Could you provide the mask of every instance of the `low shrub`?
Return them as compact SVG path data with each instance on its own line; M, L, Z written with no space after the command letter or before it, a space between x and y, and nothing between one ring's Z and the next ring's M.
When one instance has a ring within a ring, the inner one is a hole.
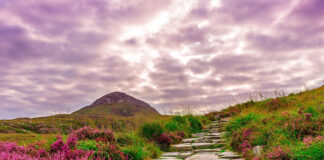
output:
M172 142L172 140L170 136L166 133L162 133L161 135L156 138L156 142L159 144L160 148L164 151L168 151Z
M172 143L175 144L180 143L182 141L182 137L177 135L178 134L176 134L172 132L171 132L169 133L168 134L171 139L172 139Z
M306 159L311 160L315 160L324 159L324 151L323 153L324 147L324 138L321 136L313 137L309 136L309 137L304 138L303 143L301 143L294 149L291 158L297 160L302 160Z
M135 146L131 145L133 146L128 146L128 147L122 150L125 155L126 155L129 160L142 160L146 157L148 156L144 155L145 154L146 154L142 147Z
M186 137L186 133L183 131L177 131L176 134L177 135L181 137L181 138L185 138Z
M142 126L140 130L142 136L143 135L145 137L149 139L153 139L160 136L160 135L165 131L163 126L160 123L154 122L150 123L146 123Z
M178 116L173 116L172 119L173 121L179 124L181 124L185 125L189 122L187 122L187 118L183 116L177 115Z
M274 147L272 150L267 153L267 158L270 160L289 160L292 158L289 155L289 153L287 151L283 150L281 146L277 146L279 147Z
M171 131L171 132L179 130L179 127L177 123L173 121L170 121L165 124L165 128L167 131Z
M243 115L235 118L231 120L230 121L230 122L225 125L225 130L231 133L234 131L244 127L248 124L250 124L252 122L257 121L261 119L261 115L256 114L252 113L248 113L250 114Z
M193 132L198 132L202 130L203 126L200 120L196 117L192 116L188 116L188 120L190 124L191 130Z

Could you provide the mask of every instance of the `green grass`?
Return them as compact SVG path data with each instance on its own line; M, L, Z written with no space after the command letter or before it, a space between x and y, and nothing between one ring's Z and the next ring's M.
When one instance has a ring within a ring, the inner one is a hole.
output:
M288 96L269 99L257 102L249 101L245 103L232 106L220 112L211 113L206 116L211 117L216 114L220 115L222 117L232 116L232 119L224 126L223 130L228 132L226 136L228 143L226 144L227 148L240 152L244 155L246 159L253 159L252 148L259 145L263 147L263 153L260 159L282 159L286 157L299 160L304 159L323 159L323 150L324 140L313 142L309 145L306 145L304 141L309 137L314 138L324 136L324 101L324 86L321 87L313 90L309 90L295 94L291 94Z

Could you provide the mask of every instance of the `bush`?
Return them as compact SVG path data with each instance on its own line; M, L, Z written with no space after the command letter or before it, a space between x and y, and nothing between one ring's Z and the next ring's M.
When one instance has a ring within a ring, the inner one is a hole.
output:
M171 139L172 139L172 143L175 144L180 143L182 141L182 137L181 137L174 133L171 132L168 134Z
M261 116L253 113L249 113L249 114L241 116L238 117L233 119L228 123L225 126L225 130L231 133L234 131L244 127L248 124L249 124L254 121L257 121L261 119Z
M324 119L318 118L310 118L313 116L309 113L304 113L306 114L300 113L299 115L295 115L287 113L288 112L283 112L278 122L277 121L277 126L283 130L283 132L293 138L300 139L301 139L306 136L315 136L323 129L323 125Z
M318 117L319 116L319 112L317 111L315 110L317 109L313 109L315 108L310 106L308 107L304 110L304 113L309 113L314 117Z
M188 120L190 124L191 130L193 132L197 132L201 131L203 127L202 124L198 118L193 116L188 116Z
M147 123L142 126L140 131L143 136L149 139L153 139L160 136L164 131L164 130L163 126L160 123L154 122L150 123Z
M187 118L183 116L178 115L173 117L172 116L172 120L180 125L182 124L183 125L187 125Z
M173 121L169 121L169 122L165 124L165 128L167 131L171 131L171 132L179 130L179 127L177 123Z
M267 158L270 160L289 160L291 159L288 153L279 146L274 148L269 152L267 154Z
M91 151L97 152L98 148L97 147L97 142L93 140L90 140L86 141L79 141L77 147L79 149L90 151L93 150Z
M186 133L183 131L177 131L176 134L177 135L183 138L187 137L186 136Z
M168 134L164 133L163 133L158 137L157 136L156 141L159 145L160 147L163 151L168 151L172 142L172 140Z
M324 159L324 151L323 153L324 147L324 139L322 136L318 136L314 138L310 136L305 138L304 137L303 143L301 143L294 149L292 154L292 158L296 160L302 160L306 159L311 160L315 160Z
M125 155L126 155L129 160L142 160L146 157L148 156L142 154L145 154L142 148L143 147L134 146L130 146L122 150Z
M96 138L100 135L100 131L96 129L94 129L88 126L86 126L84 127L79 129L73 132L72 131L72 135L78 139L79 140L89 139L92 140Z

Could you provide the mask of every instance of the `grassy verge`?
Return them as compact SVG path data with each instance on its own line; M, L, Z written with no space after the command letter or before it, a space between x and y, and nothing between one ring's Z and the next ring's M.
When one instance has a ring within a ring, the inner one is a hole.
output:
M15 142L19 145L23 145L29 151L19 153L13 152L10 156L22 156L25 158L36 158L40 155L52 156L65 156L65 158L72 158L66 156L82 156L78 158L88 157L89 158L101 158L124 159L128 156L128 159L137 160L156 158L158 158L163 151L169 151L171 144L179 143L184 137L190 137L191 133L200 132L208 121L207 117L201 116L196 116L188 115L186 116L164 116L151 121L147 120L144 123L142 120L138 120L136 126L131 128L123 127L116 130L105 129L101 130L87 126L74 131L69 134L60 134L64 136L57 137L57 134L44 134L26 133L0 134L0 141ZM12 148L12 144L3 143L1 148L6 148L6 145ZM33 151L31 153L30 151L32 147Z
M227 148L241 152L245 157L247 159L277 159L275 160L294 159L298 160L305 159L315 160L320 159L324 159L324 117L324 86L319 88L314 90L309 90L296 94L291 94L288 96L264 100L259 102L249 101L246 103L236 105L222 111L208 114L209 117L216 114L222 117L232 116L232 119L224 126L223 130L228 132L226 136L228 140ZM252 151L255 146L262 146L262 150L261 155L254 155Z

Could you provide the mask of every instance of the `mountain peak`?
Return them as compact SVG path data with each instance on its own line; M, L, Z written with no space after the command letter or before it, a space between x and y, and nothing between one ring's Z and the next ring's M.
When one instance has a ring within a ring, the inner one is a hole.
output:
M125 116L132 116L136 114L137 113L158 113L156 110L147 103L141 100L135 98L123 92L111 92L101 97L96 100L90 105L83 108L78 111L77 111L73 113L92 114L103 114L101 113L109 114L113 114Z

